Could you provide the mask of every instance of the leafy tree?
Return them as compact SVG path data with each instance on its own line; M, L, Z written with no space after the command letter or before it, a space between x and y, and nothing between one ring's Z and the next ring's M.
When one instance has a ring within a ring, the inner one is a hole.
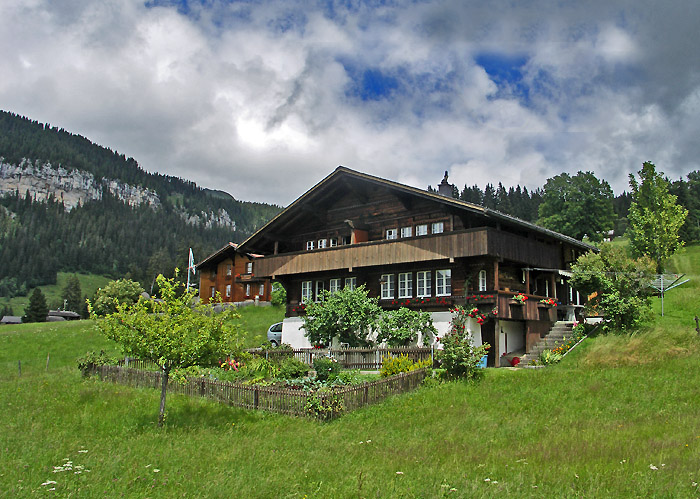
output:
M272 283L271 304L274 306L282 306L286 305L287 300L287 296L286 291L282 284L278 282Z
M62 297L65 303L65 309L79 313L82 308L82 292L80 282L76 275L73 275L69 277L63 290Z
M97 290L91 312L98 316L102 316L116 312L120 304L128 306L135 304L144 290L139 283L133 281L128 279L119 279L108 283L105 287Z
M429 344L433 337L437 335L437 329L434 327L431 315L427 312L410 310L404 306L396 310L384 312L378 324L379 328L377 339L378 342L386 342L391 346L406 346L417 339L418 333L421 333L422 343L425 345Z
M669 183L651 162L645 162L638 173L640 180L636 179L634 175L630 174L630 184L632 191L632 202L628 213L629 227L627 233L630 238L630 245L633 256L647 255L655 262L657 272L662 272L664 262L683 244L679 239L679 230L683 226L688 210L676 203L677 197L669 192Z
M570 283L580 291L592 296L587 303L587 308L607 317L605 328L607 332L632 332L643 326L651 317L651 309L650 298L652 289L649 285L655 270L655 264L647 255L636 259L630 258L624 248L607 244L603 244L599 253L590 252L580 257L572 267L573 276Z
M306 330L305 335L312 344L330 345L333 339L337 337L341 343L347 343L351 346L364 346L371 343L370 335L379 318L381 311L376 298L369 298L367 289L362 285L352 290L346 287L332 294L325 289L321 301L309 303L306 309L306 315L302 317L303 323L302 327Z
M568 173L563 173L547 180L539 210L539 224L546 228L551 229L580 240L586 235L593 241L601 241L604 232L613 229L615 218L613 207L613 194L608 182L598 180L592 172L579 172L573 178Z
M196 365L211 365L228 354L238 353L241 349L240 336L236 322L240 317L233 308L227 308L221 313L214 313L214 303L194 304L195 292L191 290L180 291L174 278L167 279L160 274L157 278L162 300L153 300L142 298L132 305L120 301L115 312L96 322L98 328L110 339L120 344L125 354L155 362L162 369L161 397L158 424L162 427L165 417L166 394L169 375L174 368L184 368ZM99 318L90 305L92 318Z
M40 288L35 288L30 297L29 304L25 310L25 314L22 318L22 322L26 323L35 322L45 322L49 311L45 297Z

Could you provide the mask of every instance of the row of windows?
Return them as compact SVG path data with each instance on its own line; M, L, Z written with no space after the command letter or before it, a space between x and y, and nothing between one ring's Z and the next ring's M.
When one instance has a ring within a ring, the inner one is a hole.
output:
M245 284L245 296L252 296L251 292L253 291L251 284ZM232 289L232 285L228 284L225 288L225 297L231 297ZM265 292L265 284L259 284L258 289L258 296L263 296ZM210 289L210 297L213 298L215 297L216 290L213 285Z
M234 267L230 264L226 264L226 271L225 275L228 277L232 276L233 268ZM246 265L246 273L248 274L252 274L253 272L253 262L247 262ZM213 268L210 273L210 277L211 279L215 279L217 274L217 269Z
M413 272L401 273L398 274L398 295L395 296L397 276L396 274L384 274L381 278L381 289L380 296L382 299L407 298L413 298L414 281L415 283L415 297L422 298L432 296L432 287L433 283L431 271L419 271L415 273L415 280ZM451 296L451 269L435 270L435 296Z
M412 237L414 228L413 226L406 226L404 227L386 229L386 239L391 240L397 239L398 237L405 238ZM428 224L420 224L415 226L415 236L423 236L428 235ZM435 222L431 224L431 234L438 234L444 232L444 222Z
M314 281L302 281L301 298L301 302L309 302L314 300ZM340 290L342 279L339 278L329 279L328 290L330 293L334 293ZM324 289L324 281L315 281L315 301L319 300ZM344 287L352 290L357 287L357 277L344 278Z
M351 236L341 236L339 237L333 237L326 239L324 238L317 241L307 241L306 246L306 250L312 250L317 248L322 249L328 247L335 247L339 245L347 245L351 244Z

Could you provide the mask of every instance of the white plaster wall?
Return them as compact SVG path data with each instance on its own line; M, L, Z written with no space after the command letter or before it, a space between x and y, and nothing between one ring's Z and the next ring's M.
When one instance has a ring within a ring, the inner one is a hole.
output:
M508 353L523 350L525 349L525 324L517 321L508 321L502 320L499 321L500 331L500 348L498 353L499 357L505 353ZM507 337L507 351L506 348L506 335Z
M305 348L311 348L312 346L308 339L304 336L305 330L301 328L303 321L298 317L291 317L283 319L283 323L281 339L282 343L290 344L294 349Z

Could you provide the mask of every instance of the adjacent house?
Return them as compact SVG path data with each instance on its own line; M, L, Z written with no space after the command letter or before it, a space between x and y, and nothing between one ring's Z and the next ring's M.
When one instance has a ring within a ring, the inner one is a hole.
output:
M238 246L234 243L229 242L228 244L212 254L196 265L196 269L200 274L199 298L206 302L215 297L216 293L220 294L222 301L226 302L239 303L254 300L265 302L270 302L271 285L269 277L259 275L256 268L258 261L255 255L238 251Z
M354 287L364 284L384 309L393 309L403 306L430 311L438 330L445 333L451 318L450 309L456 305L477 308L487 319L475 317L469 326L476 344L487 342L492 345L489 364L498 365L495 357L507 352L526 351L547 333L558 318L572 319L583 304L583 297L568 284L570 266L581 254L595 248L572 238L488 208L452 198L452 185L447 182L447 172L437 192L430 192L339 166L335 171L304 194L241 245L239 251L265 255L256 261L256 275L279 281L286 288L288 301L281 340L297 347L309 345L301 329L301 303L319 299L322 290L334 291L344 286ZM541 302L547 298L558 303L557 308Z

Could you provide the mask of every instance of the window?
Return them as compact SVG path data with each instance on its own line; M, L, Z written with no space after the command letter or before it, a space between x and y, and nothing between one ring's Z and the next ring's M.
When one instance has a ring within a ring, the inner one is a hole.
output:
M391 228L393 229L387 229L386 232L386 239L390 240L397 239L397 229L395 228Z
M227 263L226 270L226 276L231 276L232 274L232 265L228 264Z
M416 273L417 279L417 297L427 297L431 296L432 292L431 285L431 271L420 271Z
M250 284L246 284L245 291L246 296L251 296L251 286Z
M226 297L230 297L231 295L231 286L229 283L226 287Z
M570 286L568 287L569 291L569 304L573 304L574 303L573 294L573 287Z
M333 279L330 279L329 284L329 291L330 293L334 293L340 290L341 279L337 278Z
M349 290L353 290L356 288L357 282L357 278L355 277L351 277L349 278L345 278L345 288L348 288Z
M303 281L302 284L301 295L301 299L302 303L304 303L312 301L312 281Z
M412 298L412 284L413 282L412 277L412 273L400 273L398 277L398 298Z
M309 250L313 250L314 248L314 241L307 241L306 245L306 249Z
M486 274L486 270L481 270L478 275L478 287L479 291L485 291L487 288Z
M324 248L326 248L327 244L327 240L325 239L319 239L318 242L318 247L319 249Z
M390 299L394 298L394 288L395 280L394 282L395 276L392 274L385 274L381 276L381 299Z
M442 222L436 222L432 224L431 230L432 234L444 233L444 223Z
M550 285L549 280L545 280L545 296L548 297L550 296Z
M350 245L352 240L351 237L352 236L347 235L341 237L341 244L344 245Z
M338 238L334 237L329 239L329 245L330 247L334 247L338 246Z
M403 238L412 237L412 227L410 226L406 227L401 227L400 232L400 237Z
M416 236L424 236L428 234L427 224L416 225Z
M451 295L451 269L447 269L443 270L436 270L436 296L447 296Z
M264 296L265 292L265 286L264 284L260 284L259 287L258 295L260 296Z
M252 274L253 272L253 262L247 262L246 267L246 273L248 274Z
M316 281L316 301L321 301L322 297L322 293L324 289L324 285L323 281Z
M210 287L210 296L211 298L215 298L215 287L211 286L213 287Z

